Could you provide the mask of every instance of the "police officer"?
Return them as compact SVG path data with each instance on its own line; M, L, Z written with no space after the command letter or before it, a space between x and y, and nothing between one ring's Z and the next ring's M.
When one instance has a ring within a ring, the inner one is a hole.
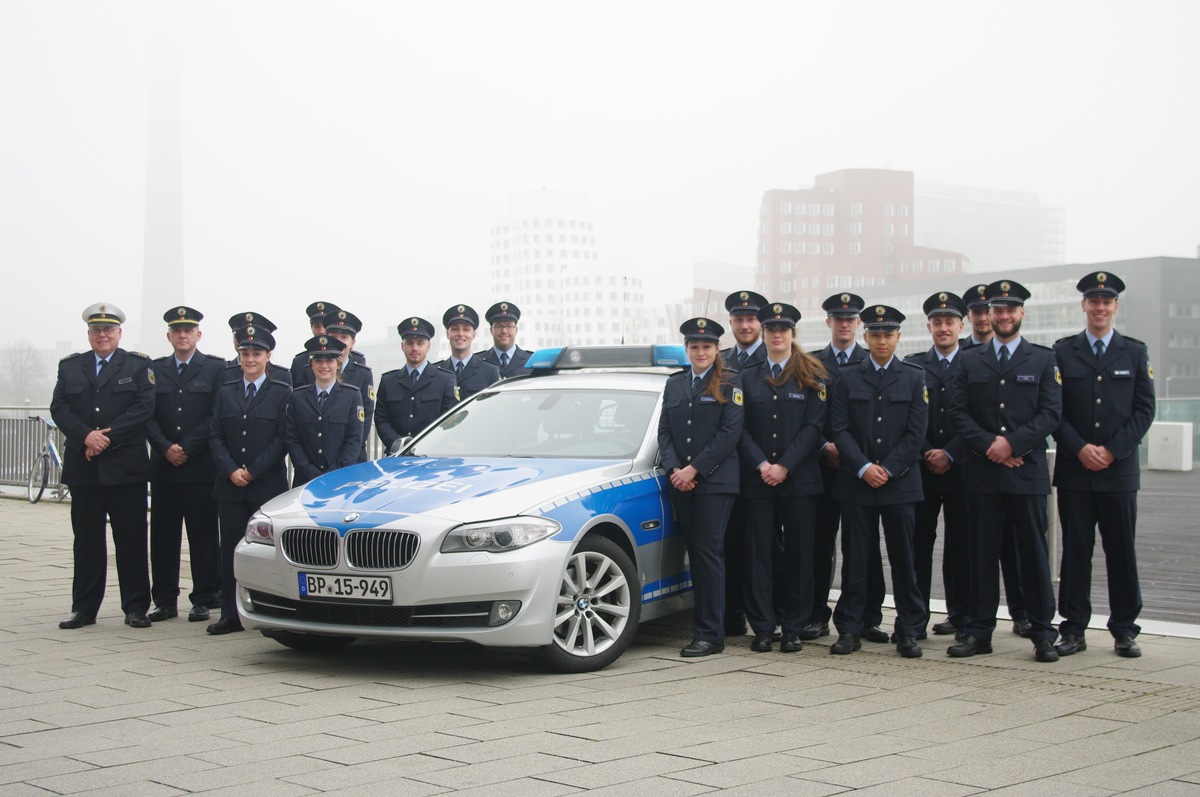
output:
M921 453L921 473L924 499L915 506L914 552L917 580L926 608L926 618L917 639L925 638L932 584L933 554L940 515L944 515L944 532L942 574L949 619L932 627L935 634L958 634L964 629L968 589L967 528L967 509L962 463L967 453L966 446L950 425L948 411L954 376L959 364L960 338L967 309L962 299L953 293L940 292L928 297L923 306L933 344L927 352L910 355L905 361L922 367L930 401L928 423Z
M239 331L248 326L254 326L261 333L266 332L273 336L277 328L275 324L261 314L253 311L244 311L233 315L227 320L231 331L236 356L226 362L226 369L222 378L223 383L237 379L241 374L242 370L239 345ZM281 381L291 385L291 371L285 367L269 361L268 366L268 375L271 380Z
M1000 563L1008 611L1013 624L1013 633L1028 638L1031 629L1021 589L1021 580L1013 530L1010 523L1006 523L1003 531ZM992 324L987 294L988 284L974 284L962 296L968 307L968 317L972 332L960 341L960 347L964 350L989 343L993 336ZM950 632L943 626L944 633Z
M693 318L680 325L691 367L669 377L665 386L658 436L661 465L670 480L670 500L688 552L694 595L693 640L681 650L681 657L697 657L720 653L724 648L723 604L724 600L723 542L727 523L739 488L739 471L737 449L743 426L743 397L738 374L725 369L718 348L723 329L717 322L704 318Z
M743 370L752 363L762 361L766 355L761 336L761 327L758 317L758 312L769 304L765 297L755 292L744 290L729 294L725 301L725 307L729 314L729 324L735 339L735 345L723 350L721 355L727 367L738 371Z
M840 462L838 448L833 439L830 416L827 412L825 433L821 453L825 493L819 500L813 554L814 582L813 614L802 635L802 639L814 639L829 635L829 623L832 613L829 607L829 595L832 587L837 555L837 538L841 517L841 504L832 495ZM828 297L822 304L831 337L830 343L823 349L811 352L823 364L831 379L830 389L842 368L856 365L867 359L867 351L856 342L865 303L862 297L849 293L841 293ZM863 637L870 641L879 643L888 642L888 635L879 628L882 618L882 603L886 593L881 558L877 546L869 552L871 559L868 574L868 596Z
M185 305L165 311L166 337L174 352L152 362L156 385L155 411L146 428L151 452L150 481L153 498L150 525L150 559L153 578L152 593L155 609L147 615L152 622L177 617L182 529L186 522L192 584L190 622L208 621L210 609L220 604L219 540L217 510L212 498L215 475L208 443L213 404L226 365L222 359L199 352L201 312Z
M339 361L345 351L345 344L330 335L317 335L306 342L305 348L309 353L314 383L295 388L288 402L285 438L293 469L293 488L304 484L320 475L358 462L362 449L362 438L365 431L365 412L360 393L353 385L347 385L338 379Z
M1025 341L1020 334L1028 291L1016 281L1002 280L989 285L987 291L994 335L991 343L962 352L950 405L951 425L967 446L964 473L968 495L968 548L971 571L968 615L961 641L946 650L950 656L963 657L992 652L991 639L995 626L999 595L997 572L1002 532L1006 521L1012 525L1037 662L1055 662L1060 657L1052 645L1057 636L1052 624L1055 607L1048 563L1046 497L1051 488L1046 458L1046 438L1058 427L1062 412L1060 378L1052 350Z
M330 331L326 323L330 315L336 316L342 308L331 302L317 301L310 304L306 309L309 320L311 336L323 335ZM306 349L295 355L289 370L292 385L312 384L312 371L310 367L309 353ZM355 365L366 366L366 357L352 347L348 356ZM354 334L361 332L361 321Z
M491 306L485 313L493 340L493 347L479 353L485 362L491 363L499 368L502 378L508 378L522 373L526 363L533 352L521 349L515 342L521 313L518 307L511 302L501 301Z
M343 346L338 362L340 382L358 389L365 416L365 424L358 462L368 461L367 443L373 420L376 395L373 372L365 363L365 358L354 356L357 336L361 331L363 322L354 314L341 308L326 314L321 325L326 331L326 336L339 341ZM310 368L304 374L301 384L310 385L314 383L314 369Z
M268 366L275 342L270 332L250 324L237 330L241 374L223 384L217 394L210 431L210 443L218 476L212 493L218 504L222 580L221 619L207 627L208 634L220 635L243 630L238 614L233 563L234 548L243 537L249 519L265 502L287 490L285 431L287 404L292 392L289 382L269 377Z
M738 452L742 470L737 512L742 514L745 549L744 581L746 611L755 635L750 648L757 653L772 650L772 632L776 624L776 595L780 595L781 652L795 652L803 649L800 635L811 614L812 586L812 549L818 497L825 492L818 457L825 422L827 393L825 369L816 358L802 352L796 342L795 327L802 314L789 304L776 303L763 306L756 316L762 327L764 359L749 364L740 374L745 395L744 424ZM781 525L784 537L782 546L777 544ZM783 582L780 590L775 584L777 576Z
M857 365L842 369L833 390L831 427L841 460L833 495L842 505L842 589L833 617L840 635L829 651L834 654L848 654L860 649L868 598L869 551L879 549L879 525L882 520L896 606L895 642L899 655L910 659L923 655L916 639L923 631L927 612L916 579L913 550L914 506L923 496L918 464L928 422L928 403L922 368L894 357L905 316L894 308L878 304L861 312L869 357Z
M464 400L501 379L500 368L472 354L471 347L475 338L479 320L477 312L468 305L458 304L446 310L443 316L443 323L451 348L451 355L437 366L455 375L460 400Z
M137 628L150 627L147 611L151 600L147 559L146 482L148 471L145 428L154 408L154 375L147 356L119 348L125 313L110 303L96 303L83 311L91 350L61 359L50 409L52 417L66 438L62 478L72 493L71 513L74 562L71 612L58 624L61 629L73 629L94 623L105 593L107 570L106 520L111 524L125 624Z
M385 451L389 451L398 440L416 435L458 402L458 396L454 376L432 364L427 359L434 328L430 322L415 316L401 322L398 327L406 360L405 366L384 374L380 381L375 412L376 429Z
M729 315L729 323L736 344L720 352L725 367L735 371L742 371L751 364L763 361L766 350L761 337L761 326L756 314L769 303L761 294L746 289L729 294L724 303ZM725 566L725 622L726 636L739 636L745 634L746 618L745 600L747 587L743 579L745 568L745 539L747 532L742 521L746 516L737 499L727 527L724 550ZM782 601L782 573L779 580L779 596Z
M1091 565L1097 525L1105 555L1110 611L1108 627L1119 656L1138 657L1142 652L1135 640L1141 628L1135 623L1142 607L1135 548L1137 493L1141 485L1137 450L1154 417L1156 406L1152 371L1146 344L1120 334L1113 326L1124 284L1118 276L1101 271L1090 274L1078 281L1087 326L1080 334L1060 339L1053 348L1063 377L1063 420L1054 435L1058 449L1054 473L1063 543L1058 610L1065 619L1059 628L1061 636L1056 648L1061 656L1087 650L1084 632L1091 618Z

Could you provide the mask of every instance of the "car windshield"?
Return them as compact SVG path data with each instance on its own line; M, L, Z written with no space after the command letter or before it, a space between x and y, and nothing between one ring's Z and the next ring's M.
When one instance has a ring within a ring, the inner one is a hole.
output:
M633 458L641 446L660 394L643 391L585 390L576 388L484 392L454 412L426 434L407 451L407 455L422 456L540 457L561 458Z

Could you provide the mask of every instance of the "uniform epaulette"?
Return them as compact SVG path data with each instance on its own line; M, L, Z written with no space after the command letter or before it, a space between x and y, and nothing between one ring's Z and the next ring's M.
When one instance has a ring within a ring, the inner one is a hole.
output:
M1065 342L1073 340L1078 335L1069 335L1064 337L1060 338L1055 341L1056 344Z
M1148 345L1140 340L1126 335L1122 335L1123 340L1134 343L1144 346Z
M129 351L128 353L133 356L149 361L153 360L150 356L144 353L135 351Z
M401 373L407 369L400 368L402 369L394 369L386 372L382 375L385 376L392 374Z
M1052 348L1040 344L1032 343L1031 341L1031 345L1035 348L1042 349L1042 350L1052 352Z
M61 358L59 362L64 362L71 359L81 356L84 352L77 352L68 354Z
M925 356L926 352L917 352L904 356L906 357L902 358L904 362L912 361Z
M239 383L241 379L240 373L236 378L232 378L227 380L222 383L224 385L231 385Z
M901 360L901 364L924 371L924 367L916 362L911 362L906 358Z
M279 379L270 379L269 381L273 384L279 385L287 388L291 390L293 386L290 382ZM304 387L308 387L307 385Z

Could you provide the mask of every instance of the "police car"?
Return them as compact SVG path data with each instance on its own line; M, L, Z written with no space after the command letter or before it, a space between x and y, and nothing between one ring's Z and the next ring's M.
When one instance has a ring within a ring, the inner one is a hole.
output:
M550 668L567 672L593 671L614 662L631 643L639 622L690 607L692 595L684 545L672 519L665 476L658 466L657 429L664 382L687 362L682 346L567 347L537 351L528 363L529 375L495 384L448 412L392 456L334 471L268 502L251 520L235 554L238 609L244 625L295 649L334 650L361 638L467 641L485 645L528 648Z

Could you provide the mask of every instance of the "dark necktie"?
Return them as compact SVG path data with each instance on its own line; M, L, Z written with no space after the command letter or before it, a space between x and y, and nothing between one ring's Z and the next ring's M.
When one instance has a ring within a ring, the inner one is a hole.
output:
M328 391L323 390L319 392L317 399L317 403L319 411L323 412L324 407L328 396Z
M102 372L108 363L107 359L102 358L99 361L97 370L96 375L99 376Z
M1101 359L1104 355L1105 351L1105 345L1103 340L1097 339L1093 346L1097 359Z
M256 393L256 387L254 383L249 383L247 386L245 396L247 406L251 403Z
M999 363L1002 368L1008 364L1009 360L1009 353L1006 345L1002 345L999 350Z
M941 361L943 371L948 371L951 361L947 358L943 358Z
M187 362L179 362L177 370L178 377L182 377L184 373L187 366Z
M848 363L848 358L847 354L843 351L839 351L837 355L837 359L839 366L844 366Z
M464 370L464 365L462 361L458 361L455 366L456 376L460 381Z
M772 365L771 374L773 378L778 379L781 373L781 369L780 365L776 363Z
M507 367L509 363L509 355L505 352L500 353L500 365L502 369Z
M747 352L743 350L739 350L736 356L739 370L744 370L747 361L749 356Z
M418 381L419 375L419 371L416 369L411 369L410 372L410 381L414 384Z
M694 376L692 380L691 387L691 392L694 398L696 394L700 384L700 377Z

